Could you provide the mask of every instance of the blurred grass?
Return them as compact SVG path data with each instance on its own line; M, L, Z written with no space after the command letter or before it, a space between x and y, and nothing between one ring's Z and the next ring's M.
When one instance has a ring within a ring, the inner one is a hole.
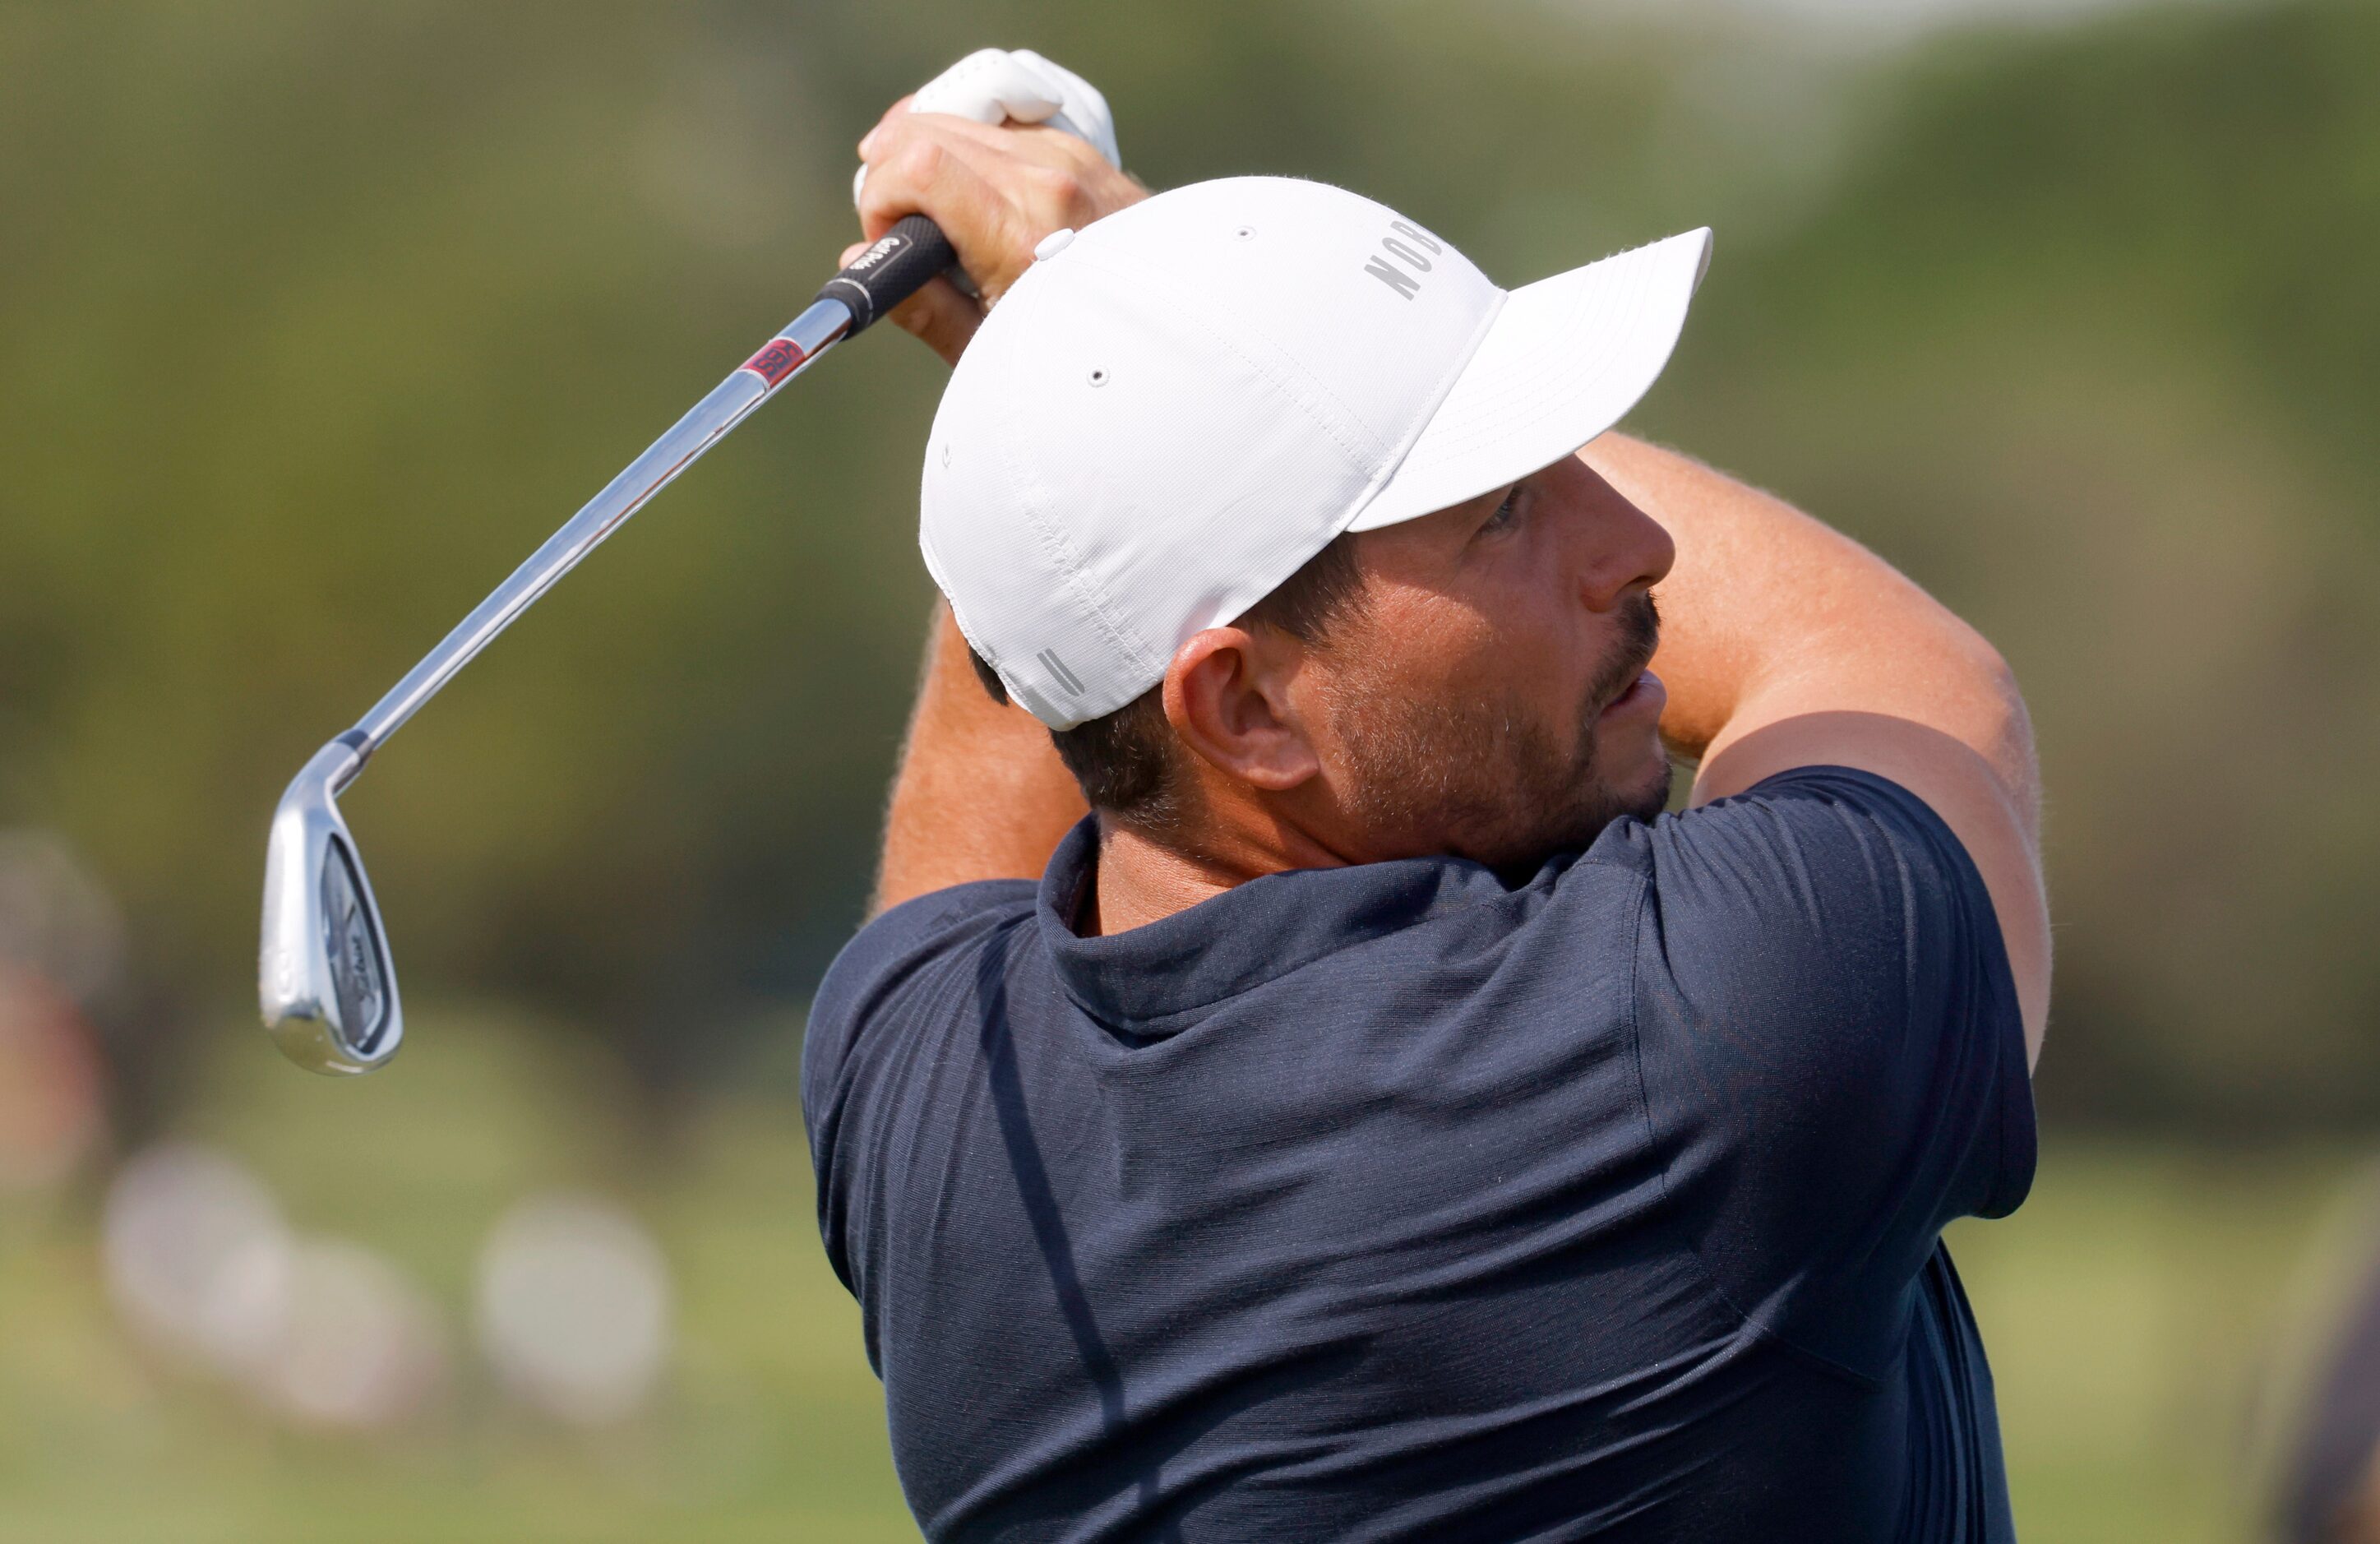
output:
M452 1377L433 1414L404 1432L358 1440L295 1433L257 1414L237 1392L144 1351L110 1315L96 1252L97 1195L0 1211L0 1540L56 1541L828 1539L914 1538L889 1463L879 1389L863 1358L855 1307L828 1270L816 1240L798 1112L772 1074L740 1096L694 1107L659 1140L628 1140L636 1109L620 1070L557 1027L426 1004L415 1013L418 1044L380 1077L327 1083L291 1071L245 1026L220 1031L181 1132L233 1152L266 1177L299 1231L338 1234L382 1250L420 1281L448 1319ZM2340 1149L2220 1152L2148 1141L2064 1144L2051 1138L2034 1197L2013 1221L1961 1225L1952 1241L1993 1354L2022 1535L2034 1544L2250 1538L2244 1416L2301 1258L2360 1155ZM625 1429L564 1431L507 1406L472 1358L465 1328L473 1252L496 1216L528 1191L561 1185L617 1196L654 1227L677 1275L677 1363L656 1407ZM789 1061L791 1025L771 1061Z

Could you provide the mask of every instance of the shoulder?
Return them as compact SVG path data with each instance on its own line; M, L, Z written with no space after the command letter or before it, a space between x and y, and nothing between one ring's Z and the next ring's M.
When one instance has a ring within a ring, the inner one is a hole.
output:
M1905 1292L1951 1219L2013 1210L2030 1185L2036 1149L2021 1010L1987 889L1956 834L1921 798L1870 772L1814 766L1778 774L1736 796L1660 821L1633 837L1649 881L1636 939L1633 994L1639 1067L1650 1118L1680 1157L1670 1174L1706 1216L1700 1253L1733 1303L1757 1322L1826 1360L1872 1380L1887 1366L1907 1320Z
M1999 959L1990 894L1960 838L1925 802L1889 779L1848 767L1798 768L1766 780L1743 793L1635 828L1627 835L1628 857L1652 887L1647 917L1656 929L1719 934L1695 942L1824 945L1810 954L1757 950L1767 967L1843 967L1872 954L1897 958L1911 949L1961 942Z
M1965 1125L1998 1135L2006 1167L1965 1205L1989 1214L2013 1205L2031 1172L2030 1092L2017 992L1987 887L1955 833L1925 802L1886 777L1841 767L1810 767L1779 774L1739 795L1660 821L1639 837L1650 884L1636 939L1636 1012L1648 1076L1685 1105L1718 1097L1724 1108L1706 1114L1796 1137L1797 1158L1819 1170L1893 1165L1913 1133Z
M1823 1056L1847 1066L1904 1052L1901 1037L1949 1017L1994 1041L2016 1015L2014 983L1988 889L1959 838L1926 803L1889 779L1847 767L1806 767L1778 774L1743 793L1659 821L1644 838L1652 890L1639 934L1640 988L1691 1022L1767 1022L1779 1038L1770 1053Z
M1953 1096L1986 1107L2029 1103L2021 1011L1989 892L1957 836L1927 805L1893 782L1867 772L1819 766L1779 774L1737 796L1660 821L1641 838L1650 885L1637 930L1635 1001L1644 1053L1704 1090L1730 1089L1739 1113L1780 1102L1801 1122L1844 1138L1857 1129L1888 1142L1896 1129L1937 1121Z
M1738 794L1661 818L1642 831L1648 862L1670 874L1732 857L1800 849L1814 843L1868 847L1882 843L1972 873L1973 866L1956 834L1925 801L1898 783L1877 773L1844 766L1813 764L1777 773Z
M1036 884L1024 879L975 881L937 891L892 907L867 924L840 952L823 978L812 1003L803 1050L803 1080L806 1098L832 1080L857 1043L889 1006L938 965L967 954L1005 927L1030 918L1035 902Z

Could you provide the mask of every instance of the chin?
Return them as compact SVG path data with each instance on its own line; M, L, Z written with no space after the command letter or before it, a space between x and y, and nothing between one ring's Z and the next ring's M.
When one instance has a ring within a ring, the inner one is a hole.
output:
M1603 793L1605 821L1625 815L1648 823L1667 808L1671 784L1671 762L1656 735L1639 753L1628 756L1623 766L1601 772L1597 780Z
M1631 818L1649 825L1667 808L1670 785L1670 761L1657 742L1645 761L1633 761L1626 774L1597 776L1587 789L1572 784L1575 793L1559 816L1548 821L1544 812L1563 801L1548 796L1527 799L1516 809L1501 841L1454 845L1451 850L1481 862L1510 884L1524 882L1544 862L1559 854L1583 852L1615 821Z
M1657 742L1652 751L1636 796L1621 801L1623 812L1648 824L1667 809L1671 789L1672 765L1666 752Z

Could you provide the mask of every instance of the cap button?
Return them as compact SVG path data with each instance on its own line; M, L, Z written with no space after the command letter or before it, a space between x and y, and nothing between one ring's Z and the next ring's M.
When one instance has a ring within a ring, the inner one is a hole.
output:
M1035 247L1033 255L1036 261L1047 261L1063 250L1075 237L1076 232L1071 228L1062 228L1049 234Z

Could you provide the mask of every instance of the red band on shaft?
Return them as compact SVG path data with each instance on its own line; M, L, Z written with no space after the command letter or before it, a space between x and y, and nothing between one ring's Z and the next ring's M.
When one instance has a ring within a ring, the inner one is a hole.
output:
M740 368L759 375L769 386L774 387L801 365L808 356L790 339L779 337L773 339Z

